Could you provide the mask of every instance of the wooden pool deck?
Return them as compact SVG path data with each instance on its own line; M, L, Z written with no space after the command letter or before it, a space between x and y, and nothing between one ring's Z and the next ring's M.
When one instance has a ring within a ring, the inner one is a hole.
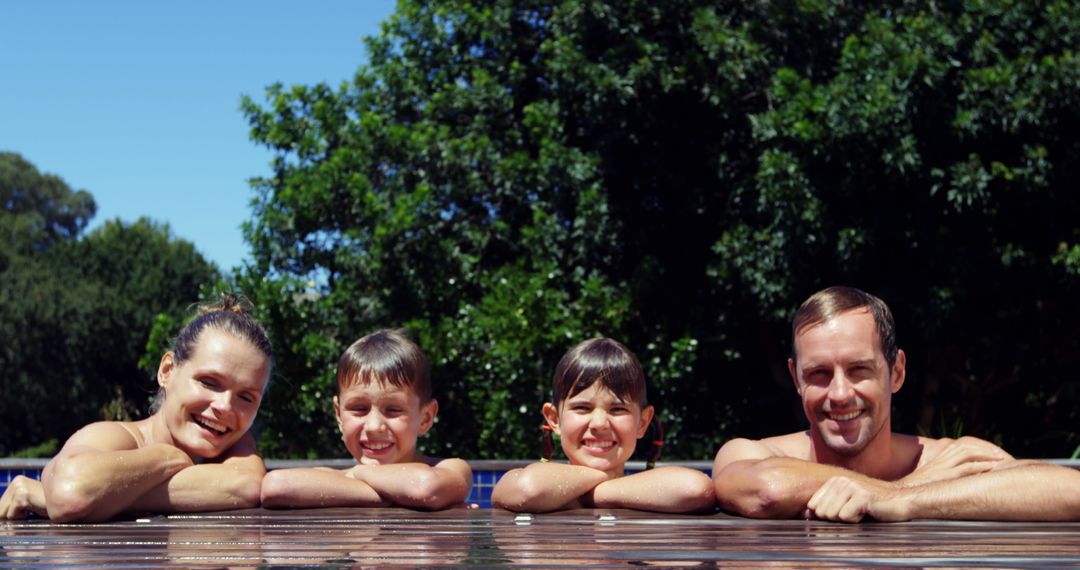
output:
M731 568L917 567L922 568L1080 568L1080 523L994 523L919 521L904 523L865 523L853 525L812 521L760 521L719 514L698 516L649 514L635 511L582 509L543 515L518 515L497 509L455 510L429 513L400 509L332 508L288 511L256 509L218 513L160 516L95 524L55 524L45 520L0 522L0 567L56 566L126 568L156 566L211 567L316 566L369 567L424 567L456 565L558 567L697 566Z

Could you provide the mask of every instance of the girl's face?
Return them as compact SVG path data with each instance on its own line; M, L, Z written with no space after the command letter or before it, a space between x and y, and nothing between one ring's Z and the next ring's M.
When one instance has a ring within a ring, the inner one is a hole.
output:
M269 358L249 343L222 331L210 329L201 333L191 357L181 365L176 365L172 352L166 353L159 366L158 377L159 384L165 391L165 400L159 412L167 429L170 442L193 458L211 459L225 452L248 431L257 413L269 376L271 366Z
M545 418L555 433L560 436L562 448L572 464L594 468L614 476L622 476L625 464L635 449L637 440L644 435L653 416L654 410L651 406L642 407L636 402L622 400L598 381L587 389L563 401L557 409L552 403L545 403L543 411Z

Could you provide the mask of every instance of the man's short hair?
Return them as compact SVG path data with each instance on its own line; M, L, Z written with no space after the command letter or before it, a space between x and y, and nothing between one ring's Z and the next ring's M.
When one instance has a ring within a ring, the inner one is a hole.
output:
M792 322L792 361L798 360L795 351L795 336L801 331L809 327L832 319L845 312L855 309L866 308L872 315L878 332L881 349L889 366L894 366L898 353L895 325L892 313L884 301L875 296L853 287L833 286L812 294L798 309Z

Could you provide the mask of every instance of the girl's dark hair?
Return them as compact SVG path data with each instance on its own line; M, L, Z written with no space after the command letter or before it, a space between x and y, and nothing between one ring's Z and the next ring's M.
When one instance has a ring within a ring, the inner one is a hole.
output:
M197 315L185 325L174 340L172 350L174 366L180 366L192 356L203 333L208 330L218 330L245 341L265 355L273 364L273 353L271 343L265 330L251 314L252 304L246 297L228 292L222 292L218 301L196 305ZM150 406L150 412L155 413L164 401L164 389L159 389Z
M373 382L386 382L396 387L409 387L417 393L422 404L430 400L432 394L429 365L425 356L419 347L404 335L402 330L383 329L367 335L354 342L341 356L338 363L336 375L336 389L339 396L343 389L356 384L369 384Z
M570 349L560 360L554 373L552 399L553 404L557 409L561 402L590 388L594 383L598 382L622 400L636 403L643 407L648 405L644 372L635 354L624 345L612 339L599 337L581 342ZM662 440L662 429L659 423L658 414L654 414L654 432L658 435L654 438L649 454L650 467L658 459ZM542 429L542 458L549 461L554 449L550 429Z
M645 378L643 371L635 354L622 344L612 339L600 337L584 341L573 347L559 361L554 374L552 400L556 408L564 400L590 388L594 383L598 382L622 400L635 402L643 407L647 405Z

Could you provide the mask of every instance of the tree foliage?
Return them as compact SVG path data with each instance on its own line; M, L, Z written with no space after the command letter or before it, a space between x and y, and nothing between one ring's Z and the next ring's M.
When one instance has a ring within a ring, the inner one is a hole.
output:
M132 224L110 221L85 235L80 235L96 211L92 196L86 191L73 191L57 176L39 173L33 165L14 153L0 153L0 192L5 206L0 215L0 225L5 239L0 247L0 360L0 414L6 427L0 435L0 455L53 439L63 441L73 430L96 419L138 416L146 409L147 396L155 390L153 380L138 366L157 314L179 318L189 303L198 300L200 287L217 279L217 271L187 242L175 239L167 227L143 218Z
M478 457L528 457L536 454L537 423L556 360L572 344L599 333L625 341L641 358L670 436L669 457L708 458L731 435L759 436L805 425L784 366L792 311L811 291L840 282L878 293L894 307L909 360L909 381L897 403L898 429L938 433L955 429L1002 440L1032 454L1061 455L1075 447L1077 336L1076 291L1080 274L1077 180L1080 10L1069 2L792 2L402 1L378 37L369 39L370 61L348 84L269 87L267 104L243 103L254 140L275 152L272 175L255 181L254 217L244 230L255 256L235 282L256 298L273 333L280 374L265 414L264 450L277 455L341 454L329 406L335 357L354 339L378 327L407 325L432 359L442 419L425 445L429 452Z

